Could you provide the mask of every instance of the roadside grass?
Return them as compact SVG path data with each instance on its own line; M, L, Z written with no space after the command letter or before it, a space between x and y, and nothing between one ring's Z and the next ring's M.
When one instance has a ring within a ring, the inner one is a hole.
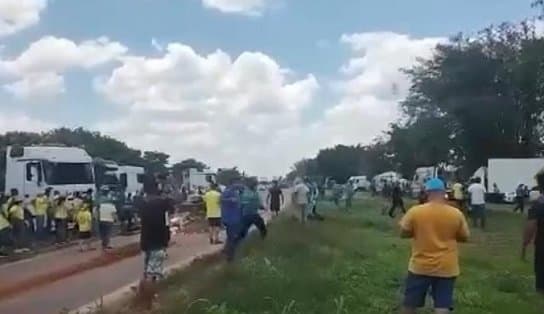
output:
M281 217L270 225L269 237L264 241L257 237L252 237L242 246L238 259L234 264L228 265L219 260L210 259L199 262L169 277L163 285L158 309L153 312L169 314L179 313L196 314L262 314L319 313L327 314L364 313L397 313L402 297L402 287L409 255L409 241L398 239L395 221L381 215L381 210L386 204L378 199L364 199L357 201L350 212L332 209L330 203L319 204L327 218L322 222L313 222L303 225L288 217ZM544 303L533 293L532 263L519 261L519 246L523 217L505 212L495 212L490 215L488 232L473 230L472 241L462 247L462 274L457 283L455 313L470 314L544 314ZM431 313L429 308L422 313Z

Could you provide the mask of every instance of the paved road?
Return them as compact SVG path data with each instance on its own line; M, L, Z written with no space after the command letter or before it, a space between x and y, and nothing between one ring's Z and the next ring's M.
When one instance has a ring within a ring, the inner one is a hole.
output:
M129 284L140 278L143 267L143 256L138 256L128 258L111 265L87 271L50 284L27 291L9 299L0 301L0 313L43 314L57 314L63 309L75 309ZM94 252L82 254L78 252L76 247L47 254L28 260L0 266L0 278L12 281L28 278L34 274L39 273L39 269L52 264L57 265L52 269L57 268L96 256L100 252ZM196 255L211 253L215 247L209 245L208 239L206 234L177 235L176 242L169 250L169 256L168 265L172 265L191 258ZM129 243L136 240L138 236L133 237L126 237L116 240L118 245ZM286 202L289 203L290 195L286 194Z

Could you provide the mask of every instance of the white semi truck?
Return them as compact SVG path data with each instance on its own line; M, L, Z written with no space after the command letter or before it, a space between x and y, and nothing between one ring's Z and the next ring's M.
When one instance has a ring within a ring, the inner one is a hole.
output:
M93 160L84 149L76 147L48 146L7 146L6 156L5 193L9 194L12 189L17 189L20 195L28 194L31 198L49 188L53 191L58 191L64 194L70 193L78 191L82 192L91 189L95 190L95 185L93 165Z
M133 166L123 165L118 167L117 173L121 186L123 186L127 195L130 194L134 196L135 195L143 190L144 174L144 167Z
M500 159L489 159L486 167L481 167L474 173L473 177L479 177L489 193L493 192L495 185L499 192L504 194L504 201L509 202L513 202L516 194L516 190L519 184L523 184L530 189L536 185L535 176L538 172L544 168L544 158L504 158Z

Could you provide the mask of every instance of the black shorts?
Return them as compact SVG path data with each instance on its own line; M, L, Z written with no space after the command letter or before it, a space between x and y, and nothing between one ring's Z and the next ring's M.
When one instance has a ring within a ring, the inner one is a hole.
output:
M89 239L91 238L91 232L89 231L85 232L79 232L79 239L84 239L82 240Z
M544 250L537 248L535 248L535 258L534 262L535 278L535 282L536 290L540 292L544 292Z
M220 227L221 225L221 218L217 218L216 217L212 218L208 218L208 222L210 227Z
M271 203L270 210L274 212L279 212L280 210L280 204L278 203Z

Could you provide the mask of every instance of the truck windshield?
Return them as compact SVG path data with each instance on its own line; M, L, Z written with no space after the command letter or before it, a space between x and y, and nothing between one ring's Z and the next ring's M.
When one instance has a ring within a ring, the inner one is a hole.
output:
M48 184L52 185L75 184L91 184L95 181L93 181L92 165L89 163L57 163L46 161L44 163L44 169L45 179Z

